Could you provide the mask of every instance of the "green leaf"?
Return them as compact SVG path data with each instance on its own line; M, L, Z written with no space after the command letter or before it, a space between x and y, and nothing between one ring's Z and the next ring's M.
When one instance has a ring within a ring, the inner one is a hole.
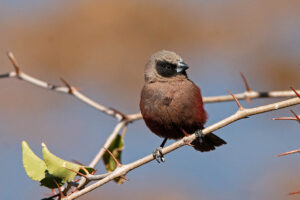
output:
M122 136L118 134L109 147L109 151L114 155L117 160L121 163L121 157L122 151L124 147L124 141ZM107 152L105 152L105 153L103 156L103 161L108 172L111 172L115 170L117 166L116 162L115 161L111 155ZM114 181L118 184L122 184L125 180L124 178L119 177L114 179Z
M45 178L46 165L44 161L39 158L31 149L26 141L22 141L22 147L23 161L23 165L26 172L28 176L32 179L36 181L40 181Z
M45 186L49 188L57 188L57 186L54 181L60 186L64 184L64 182L59 178L53 176L49 174L46 166L45 162L38 157L31 149L26 141L22 141L23 164L25 170L28 176L32 179L41 183L41 185Z
M74 177L78 174L75 172L78 172L80 170L81 166L71 162L67 161L64 160L56 156L49 151L47 147L44 143L42 143L42 147L43 157L47 167L49 174L50 174L63 180L68 182L74 179Z
M76 175L80 175L77 173L79 172L86 175L91 173L96 170L88 166L85 166L73 163L62 159L52 154L44 143L42 143L42 146L43 156L47 169L47 178L51 178L52 175L58 183L63 183L67 181L68 182L72 180L73 180Z

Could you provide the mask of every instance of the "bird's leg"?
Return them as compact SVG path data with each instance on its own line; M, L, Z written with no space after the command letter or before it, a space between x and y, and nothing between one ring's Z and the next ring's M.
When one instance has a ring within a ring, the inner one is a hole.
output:
M195 132L196 138L195 140L199 140L198 141L200 144L203 143L203 139L205 136L202 131L202 129L199 129Z
M188 134L185 130L181 128L181 130L185 137L189 136L191 134ZM186 140L184 140L184 143L189 146L193 146L191 147L195 146L191 144L192 143Z
M152 154L154 159L159 163L160 163L161 160L163 163L165 159L164 160L164 156L162 152L162 148L163 148L167 140L167 138L165 138L160 146L161 147L156 148ZM160 158L160 161L159 160Z

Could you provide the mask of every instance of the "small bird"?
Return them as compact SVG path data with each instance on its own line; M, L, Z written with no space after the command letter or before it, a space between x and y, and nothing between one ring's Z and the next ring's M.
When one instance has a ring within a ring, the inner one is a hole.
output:
M182 59L179 55L170 51L162 50L153 54L148 61L145 67L144 75L145 83L141 93L140 108L144 121L150 130L157 135L164 138L162 144L153 153L153 157L159 162L159 158L163 163L164 159L163 154L161 150L168 139L180 139L188 135L195 133L197 137L191 144L197 151L205 152L216 149L214 148L227 143L225 141L212 133L205 135L201 132L207 119L207 114L203 107L203 103L200 89L188 77L186 71L189 67Z

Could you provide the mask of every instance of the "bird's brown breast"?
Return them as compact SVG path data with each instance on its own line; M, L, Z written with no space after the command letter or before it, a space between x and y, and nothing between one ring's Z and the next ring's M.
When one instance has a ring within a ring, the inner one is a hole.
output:
M141 112L146 124L150 129L153 132L159 136L174 139L178 139L184 137L183 129L188 133L192 133L198 129L203 128L203 125L206 121L206 113L203 106L200 90L192 81L187 79L175 81L163 82L146 83L142 91L140 105Z

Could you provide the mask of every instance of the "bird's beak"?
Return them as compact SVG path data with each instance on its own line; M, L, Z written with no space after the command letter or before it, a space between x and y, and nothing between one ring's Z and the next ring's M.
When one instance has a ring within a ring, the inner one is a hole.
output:
M180 61L179 63L178 61L177 68L176 69L177 73L181 73L187 70L189 67L187 64L182 61Z

